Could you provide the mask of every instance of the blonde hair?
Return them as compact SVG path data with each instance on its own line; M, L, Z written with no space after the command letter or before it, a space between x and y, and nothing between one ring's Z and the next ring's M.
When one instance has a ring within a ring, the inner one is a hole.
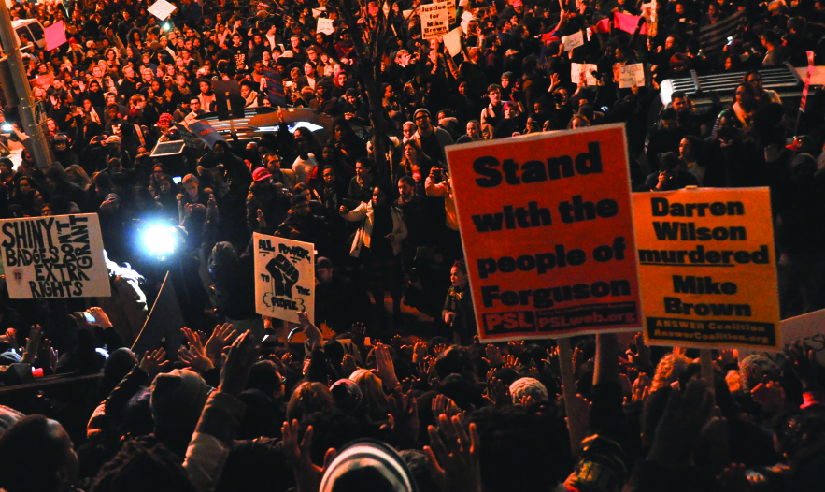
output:
M651 393L665 386L668 386L677 381L678 377L686 370L692 361L686 356L674 354L669 354L662 358L657 367L649 392Z
M363 393L363 400L366 414L375 420L385 420L390 409L388 401L383 391L381 381L376 375L369 371L364 369L358 369L349 376L349 380L357 384Z

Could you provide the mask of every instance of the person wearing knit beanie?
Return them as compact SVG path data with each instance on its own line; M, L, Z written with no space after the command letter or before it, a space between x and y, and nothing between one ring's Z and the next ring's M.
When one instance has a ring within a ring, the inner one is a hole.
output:
M370 439L364 439L351 442L339 451L332 463L325 472L321 481L320 492L331 492L335 490L354 490L356 487L373 492L418 492L418 486L404 461L396 451L386 444Z

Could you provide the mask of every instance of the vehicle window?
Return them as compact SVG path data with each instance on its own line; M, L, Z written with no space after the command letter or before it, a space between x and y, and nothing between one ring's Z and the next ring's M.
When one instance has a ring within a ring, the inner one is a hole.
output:
M44 36L44 31L38 23L32 23L27 26L30 30L31 32L34 36L33 40L38 40L43 38Z

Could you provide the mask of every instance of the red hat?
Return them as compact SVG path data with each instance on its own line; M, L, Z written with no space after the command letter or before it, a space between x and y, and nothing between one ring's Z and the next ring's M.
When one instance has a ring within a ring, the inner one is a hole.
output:
M266 168L262 167L257 167L252 173L252 177L255 182L259 182L272 177L272 175L268 172Z

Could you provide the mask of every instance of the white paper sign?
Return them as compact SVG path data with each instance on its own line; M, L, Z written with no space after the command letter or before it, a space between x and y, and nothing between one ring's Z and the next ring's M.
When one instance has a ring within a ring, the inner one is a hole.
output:
M305 310L310 321L314 323L315 275L315 257L314 244L253 233L256 310L259 314L295 323L299 322L298 313Z
M457 20L457 11L456 0L445 0L448 5L448 21L450 25L454 24Z
M318 18L317 33L320 33L328 35L333 35L335 31L334 22L332 19Z
M785 358L788 352L786 347L795 342L804 342L814 353L819 364L825 365L825 309L811 313L807 313L780 321L780 327L782 334L782 340L786 342L781 352L764 352L757 350L751 350L739 349L739 361L750 355L763 354L778 362Z
M645 86L645 79L644 64L634 64L632 65L618 65L619 73L619 88L631 88L634 84L639 87Z
M450 56L453 57L460 53L461 53L461 29L462 28L458 27L453 30L443 37L444 44Z
M570 51L584 44L583 33L580 31L570 36L562 36L563 47L563 51Z
M586 82L588 86L594 86L598 85L598 81L590 72L594 70L597 70L597 66L592 64L583 64L571 63L571 81L577 84L580 80L580 75L583 71L586 77Z
M171 4L164 0L159 0L148 8L148 12L160 19L161 21L166 20L177 7Z
M423 39L429 39L448 34L449 24L448 16L449 2L442 2L428 5L422 5L419 7L421 31Z
M103 253L104 247L97 213L92 213L5 220L0 221L2 251L9 296L13 298L82 298L111 296L108 272Z
M313 17L318 18L322 13L326 11L327 10L323 7L319 8L311 8Z

